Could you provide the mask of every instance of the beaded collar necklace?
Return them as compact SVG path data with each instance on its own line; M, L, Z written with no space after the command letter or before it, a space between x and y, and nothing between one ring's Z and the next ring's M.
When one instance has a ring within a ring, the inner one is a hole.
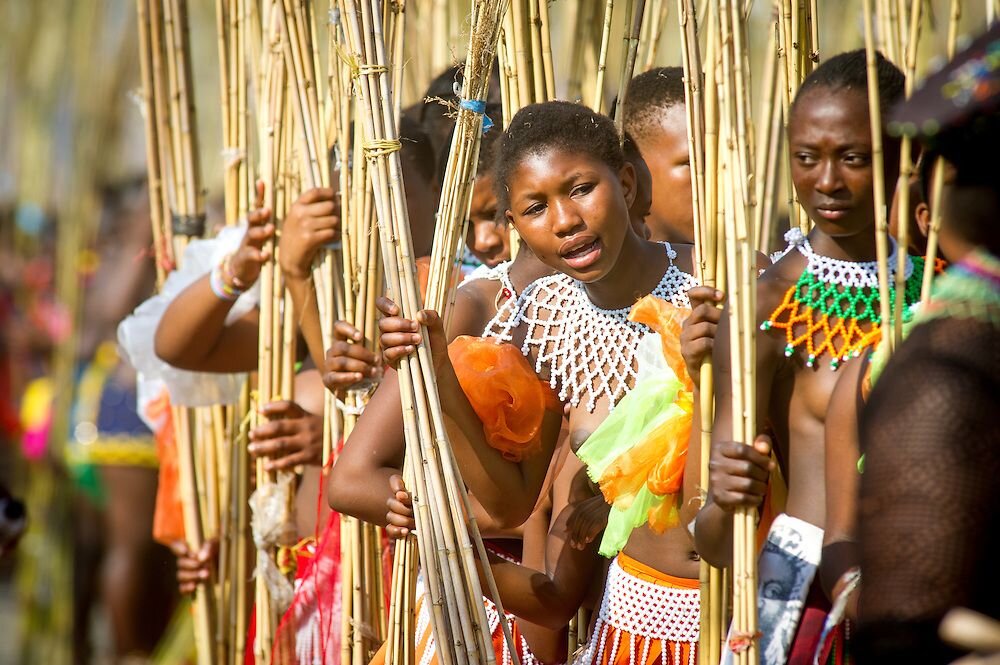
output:
M880 328L878 262L855 262L839 260L815 253L805 235L798 229L791 229L784 238L807 259L807 266L794 286L789 288L782 302L759 328L763 331L778 329L786 332L785 357L791 357L797 348L804 347L807 353L806 366L813 367L817 359L827 353L831 356L830 367L835 370L844 362L878 343L881 335ZM924 259L919 257L906 257L903 319L908 322L912 317L911 307L919 301ZM893 251L889 258L890 304L895 302L896 245L893 241Z
M539 374L545 368L549 373L551 388L559 390L559 399L576 407L585 396L587 412L593 412L598 398L607 397L609 412L618 400L630 391L635 382L637 370L635 353L640 340L651 328L628 319L631 308L605 309L591 303L583 283L560 274L536 280L525 291L515 323L528 326L521 352L526 355L534 348L537 352L535 368ZM698 283L693 276L678 269L673 262L677 252L667 243L663 242L670 264L651 294L679 307L691 307L686 292Z
M491 268L480 267L470 277L500 282L500 287L494 300L495 314L484 328L482 336L497 339L503 342L511 342L510 331L515 325L518 300L516 291L508 275L513 261L505 261Z

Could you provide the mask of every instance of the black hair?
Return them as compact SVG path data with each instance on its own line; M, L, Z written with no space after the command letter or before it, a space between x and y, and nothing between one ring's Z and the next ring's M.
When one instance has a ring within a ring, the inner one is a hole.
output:
M487 104L485 114L494 123L494 127L482 135L477 165L477 175L484 175L493 172L495 164L496 147L499 143L499 138L503 133L501 129L503 123L501 106L497 104ZM437 169L438 182L443 183L454 133L454 126L448 139L438 150Z
M679 67L659 67L637 75L629 82L625 99L623 113L623 122L626 132L637 138L645 136L657 123L663 111L678 105L684 106L686 102L683 69Z
M501 139L494 171L496 193L499 202L506 208L509 202L508 191L510 175L525 157L539 154L552 149L583 153L602 162L617 172L624 165L624 156L614 122L608 117L597 113L582 104L563 101L551 101L526 106L517 112Z
M420 123L408 115L401 114L400 123L401 159L414 164L427 183L434 183L437 173L436 162L433 145L427 133L422 127Z
M632 162L638 159L642 159L641 153L635 141L626 129L622 144L623 156L626 161Z
M868 78L866 53L863 48L839 54L823 62L807 76L799 88L792 106L792 114L802 98L810 91L821 88L833 91L842 90L853 90L867 95ZM879 52L876 52L876 73L878 81L879 98L883 116L894 106L903 100L905 93L905 77L901 70Z

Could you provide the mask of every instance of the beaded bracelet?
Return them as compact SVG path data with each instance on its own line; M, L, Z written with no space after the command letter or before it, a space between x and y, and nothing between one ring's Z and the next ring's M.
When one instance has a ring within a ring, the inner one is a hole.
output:
M233 257L233 253L229 253L223 260L222 265L223 277L237 289L244 291L248 289L251 286L239 279L232 270L231 261Z
M215 296L221 300L231 302L237 300L243 291L227 283L223 277L223 264L220 263L211 270L209 284Z

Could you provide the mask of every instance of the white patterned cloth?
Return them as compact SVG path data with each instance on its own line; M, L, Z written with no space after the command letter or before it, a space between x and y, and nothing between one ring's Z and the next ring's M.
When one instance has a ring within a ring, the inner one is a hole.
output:
M823 541L823 529L797 518L781 513L773 522L758 563L758 592L757 596L760 664L765 665L783 665L786 661L804 609L806 599L819 565ZM733 653L726 647L721 663L728 665L733 662Z
M144 418L146 402L159 396L162 386L167 385L172 405L192 407L236 403L246 379L246 373L215 373L186 371L171 366L157 356L154 349L155 334L165 311L174 298L196 281L206 275L228 255L238 248L246 231L245 225L224 228L215 238L193 241L186 247L180 267L169 274L160 293L145 301L130 315L118 325L118 340L127 360L138 373L138 414ZM226 318L227 326L257 307L259 300L259 285L255 284L235 301Z

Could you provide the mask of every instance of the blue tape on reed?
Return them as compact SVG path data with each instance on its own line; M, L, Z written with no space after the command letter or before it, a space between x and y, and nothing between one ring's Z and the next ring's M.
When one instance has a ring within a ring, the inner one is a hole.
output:
M476 114L483 115L483 123L482 130L483 134L487 133L494 125L492 119L485 115L486 107L486 101L462 99L460 102L460 108L471 111Z

